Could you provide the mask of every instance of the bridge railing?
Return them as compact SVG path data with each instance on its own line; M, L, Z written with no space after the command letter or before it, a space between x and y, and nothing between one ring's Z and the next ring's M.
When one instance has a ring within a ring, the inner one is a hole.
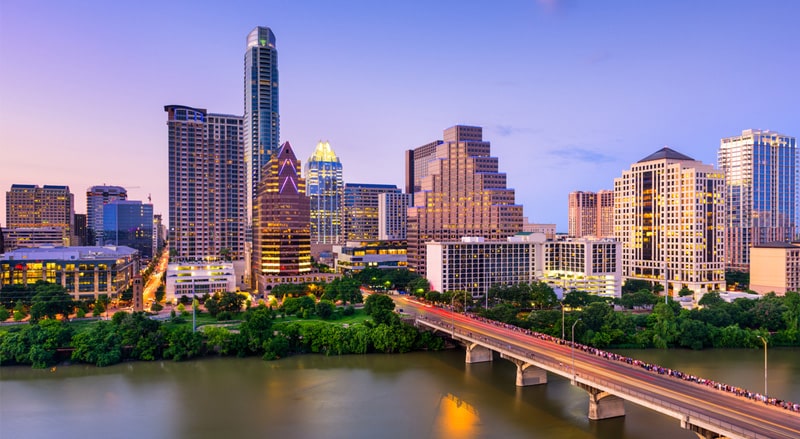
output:
M663 409L677 419L693 424L699 421L715 429L716 434L732 433L741 437L757 439L770 439L770 436L763 435L720 420L659 398L654 397L600 378L576 374L583 383L595 386L599 389L631 401L635 403L637 399L659 407ZM572 377L571 368L561 362L557 362L540 356L536 357L527 349L522 349L515 345L499 341L491 337L476 337L469 331L465 331L443 320L425 318L421 319L429 326L437 326L442 330L468 338L476 342L489 344L491 346L510 353L519 360L550 366L555 371L564 371L563 376Z

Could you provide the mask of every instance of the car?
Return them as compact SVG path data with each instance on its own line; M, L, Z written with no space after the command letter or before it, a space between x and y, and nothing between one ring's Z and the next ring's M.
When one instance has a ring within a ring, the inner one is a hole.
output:
M402 313L405 311L401 308L399 308L398 311L398 313Z

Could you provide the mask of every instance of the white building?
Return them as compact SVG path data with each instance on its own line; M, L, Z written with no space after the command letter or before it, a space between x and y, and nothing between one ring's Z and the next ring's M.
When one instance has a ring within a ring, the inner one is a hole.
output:
M407 236L407 210L413 199L413 194L397 193L382 193L378 195L379 229L379 240L405 240Z
M395 240L391 241L350 241L343 245L333 245L334 267L336 273L355 272L368 268L393 269L407 267L407 245L405 240Z
M536 259L542 263L536 270L536 279L545 282L555 288L560 288L565 292L572 290L579 290L602 296L620 297L622 282L621 246L620 242L612 239L584 238L545 242L541 247L545 256Z
M169 263L166 273L166 292L165 297L167 301L172 301L184 295L189 296L197 295L201 296L207 293L212 294L219 292L236 292L236 277L233 263L222 261L194 261L190 262Z

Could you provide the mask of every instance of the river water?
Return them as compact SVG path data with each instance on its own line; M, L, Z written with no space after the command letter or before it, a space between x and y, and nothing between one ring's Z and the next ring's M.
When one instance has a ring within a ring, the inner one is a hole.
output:
M497 357L493 363L465 365L463 349L444 352L330 357L306 354L268 363L259 359L214 358L185 362L136 362L101 368L82 365L60 366L52 370L35 370L25 367L0 367L0 438L198 438L642 438L697 438L680 427L678 421L626 402L626 417L600 421L587 420L588 395L562 378L550 374L546 385L516 388L514 365ZM723 350L689 351L627 350L620 353L756 391L763 391L763 350ZM800 350L769 349L769 395L800 402Z

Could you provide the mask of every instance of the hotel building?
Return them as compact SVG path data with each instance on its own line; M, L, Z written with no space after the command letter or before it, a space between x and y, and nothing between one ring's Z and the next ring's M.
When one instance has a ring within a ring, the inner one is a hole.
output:
M749 269L751 247L778 241L788 242L796 238L798 191L796 138L766 130L747 129L740 135L721 139L718 155L720 169L725 174L726 196L725 234L726 268L744 271Z
M774 242L752 246L750 250L750 289L762 295L773 292L781 297L790 291L800 291L800 243Z
M572 290L586 291L591 294L610 297L621 297L622 275L621 244L617 240L604 238L586 237L555 241L547 241L542 246L544 256L536 259L542 264L537 266L536 275L537 280L542 281L555 288L560 288L565 292Z
M506 174L498 172L498 159L490 156L490 143L482 140L482 128L458 125L444 130L444 140L432 142L407 153L407 184L414 194L413 204L408 210L408 256L410 268L417 270L422 276L426 276L426 243L430 241L449 242L467 236L484 238L488 241L501 240L522 231L522 206L515 204L515 191L506 187Z
M596 193L579 191L570 193L568 200L568 236L578 238L587 236L600 237L614 237L613 226L613 191L602 190Z
M74 196L70 191L68 186L54 185L45 185L41 188L37 185L21 184L13 184L10 191L6 192L6 228L24 228L57 227L62 228L62 245L67 246L71 245L73 240L74 208Z
M615 235L622 245L623 278L637 279L666 284L666 292L672 296L685 286L698 293L724 289L724 177L720 171L669 148L664 148L635 163L615 181L614 202Z

